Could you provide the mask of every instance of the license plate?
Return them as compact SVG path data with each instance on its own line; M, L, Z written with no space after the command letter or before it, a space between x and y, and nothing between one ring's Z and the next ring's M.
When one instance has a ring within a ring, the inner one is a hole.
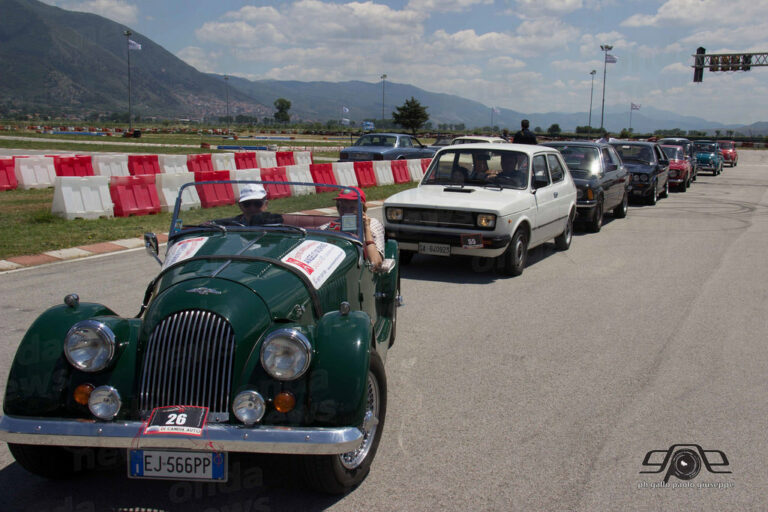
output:
M482 234L464 234L460 235L462 248L469 249L483 248L483 239Z
M635 195L642 195L643 191L641 190L634 190L633 193Z
M419 248L418 252L421 254L431 255L446 256L450 256L451 252L450 244L429 243L419 242Z
M185 480L202 480L226 482L228 477L227 470L227 454L220 452L198 452L151 450L129 450L128 463L128 477L133 478Z

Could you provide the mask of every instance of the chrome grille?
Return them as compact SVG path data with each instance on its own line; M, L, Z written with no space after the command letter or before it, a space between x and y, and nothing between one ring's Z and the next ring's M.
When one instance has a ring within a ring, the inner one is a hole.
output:
M212 312L200 310L186 310L172 314L161 321L155 328L149 338L144 356L140 396L140 407L142 415L146 415L155 407L178 405L188 405L205 406L209 408L209 420L225 420L229 409L229 394L232 377L235 343L234 333L229 323L222 317Z

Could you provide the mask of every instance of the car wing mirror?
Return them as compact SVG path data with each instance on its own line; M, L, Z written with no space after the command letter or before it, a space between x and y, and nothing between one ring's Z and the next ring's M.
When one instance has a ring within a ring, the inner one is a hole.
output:
M159 243L157 238L154 233L144 233L144 242L147 253L151 256L161 265L163 264L159 257Z
M376 272L380 274L384 274L385 275L390 273L395 268L396 262L393 258L388 258L383 260L381 264L376 268Z

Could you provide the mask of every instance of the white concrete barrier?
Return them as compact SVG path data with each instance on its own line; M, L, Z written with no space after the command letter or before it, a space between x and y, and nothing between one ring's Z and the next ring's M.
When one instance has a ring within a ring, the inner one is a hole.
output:
M163 173L155 174L155 180L157 192L161 207L161 211L167 212L173 210L175 206L175 202L182 185L194 181L194 173L186 172L183 173L178 172L169 174ZM193 185L184 189L180 210L186 210L202 207L198 192Z
M300 165L286 166L286 176L288 181L301 182L313 182L309 166L309 164ZM291 196L309 195L315 193L315 187L313 186L289 185L291 192Z
M173 174L188 173L189 171L187 164L187 155L158 155L158 163L162 174Z
M296 165L309 165L313 163L312 160L311 152L307 151L298 151L294 153L294 161Z
M421 159L407 159L408 164L408 168L411 179L411 181L416 182L420 182L423 177L424 173L422 169L421 163Z
M257 167L260 168L268 168L277 167L276 151L255 151Z
M373 161L373 168L376 179L377 185L387 185L394 184L394 177L391 165L391 161Z
M332 166L337 185L346 186L358 186L358 182L354 170L354 162L333 162Z
M47 188L53 186L56 176L53 157L43 156L30 156L23 158L15 158L14 171L18 184L18 188L25 189Z
M259 169L240 169L236 170L230 171L230 179L235 180L244 180L261 181L261 176ZM241 189L247 185L241 185L234 183L233 186L235 201L239 201L240 193Z
M234 157L234 153L212 153L212 162L214 170L236 170L237 168Z
M56 177L54 195L52 205L52 213L68 220L79 218L90 219L96 219L100 217L113 217L113 210L114 206L109 191L109 176L89 176L87 177Z
M128 154L94 154L92 157L92 164L95 175L108 177L115 176L128 176L130 175L128 167Z

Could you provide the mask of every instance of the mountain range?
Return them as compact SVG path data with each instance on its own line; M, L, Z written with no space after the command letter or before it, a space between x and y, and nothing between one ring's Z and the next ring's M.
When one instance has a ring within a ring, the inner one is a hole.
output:
M353 81L335 83L264 80L253 81L238 77L201 73L144 35L134 31L129 37L141 45L141 51L130 51L132 112L144 117L197 119L224 116L228 106L232 116L240 114L261 118L273 116L275 99L285 98L291 101L290 115L293 120L324 122L345 117L355 122L382 119L382 92L385 114L389 119L396 106L413 96L428 109L432 126L463 124L467 129L491 125L492 115L494 125L516 131L522 118L545 130L556 122L564 132L587 124L588 113L525 113L502 108L492 113L491 108L479 102L453 95L427 91L408 84ZM34 0L0 0L0 112L44 112L53 110L78 114L124 112L128 111L128 56L126 27L98 15L65 10ZM632 115L632 126L636 133L663 129L738 131L746 135L768 134L768 123L756 123L748 126L724 124L644 107ZM613 133L629 125L629 112L610 108L606 112L604 126ZM598 109L592 113L593 126L601 114Z

